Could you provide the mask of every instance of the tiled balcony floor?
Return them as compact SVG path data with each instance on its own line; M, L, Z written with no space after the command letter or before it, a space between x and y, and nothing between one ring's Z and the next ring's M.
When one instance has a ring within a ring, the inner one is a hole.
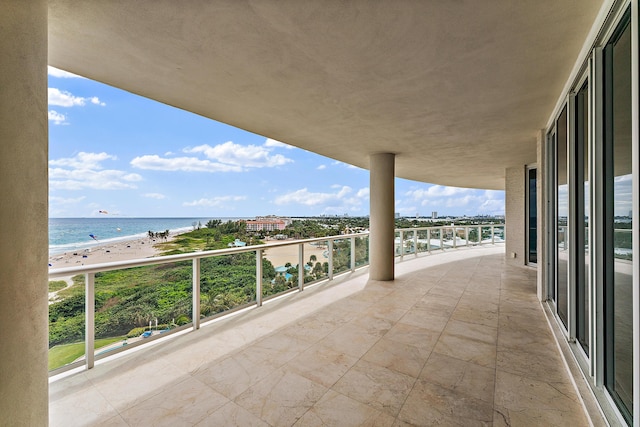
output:
M503 247L462 250L397 263L395 282L369 281L366 271L268 303L247 313L204 326L200 330L121 357L75 375L50 383L50 418L52 426L94 425L115 426L290 426L340 426L475 425L516 426L589 425L582 406L571 383L535 294L535 271L505 265Z

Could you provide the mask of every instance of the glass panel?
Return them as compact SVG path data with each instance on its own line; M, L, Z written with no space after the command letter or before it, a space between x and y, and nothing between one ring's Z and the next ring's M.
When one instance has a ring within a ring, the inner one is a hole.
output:
M418 242L417 249L419 253L426 252L430 250L428 238L428 231L426 230L419 230L418 232L417 230L418 236Z
M333 245L333 273L337 274L351 269L351 239L341 239L339 240L334 240Z
M356 267L360 267L369 263L369 239L368 235L363 237L356 237Z
M528 263L537 263L537 170L533 168L528 170L528 213L527 211L528 219Z
M53 370L77 361L83 360L85 355L85 275L77 275L72 277L57 279L49 282L49 370Z
M201 317L208 317L252 303L256 303L256 256L255 251L235 254L212 257L202 259L200 263L200 305ZM268 259L263 258L263 280L268 282L276 275L273 266ZM268 286L263 282L263 290Z
M435 250L442 249L443 247L443 229L441 228L434 228L430 230L430 248L431 250Z
M298 275L299 245L287 245L266 249L263 253L263 297L274 296L298 287ZM319 247L309 247L309 252L305 246L304 256L308 261L312 254L317 258L322 258L322 249Z
M192 322L192 261L180 262L96 273L95 282L95 333L96 345L95 354L100 355L127 345L158 335L178 326L184 325Z
M588 82L585 82L576 95L576 170L576 183L577 187L576 198L576 257L577 262L576 287L576 338L586 353L589 354L589 291L590 287L588 270L589 266L588 258L589 254L588 229L589 213L589 172L588 127L589 119L588 96Z
M556 156L557 161L556 180L556 221L557 225L556 234L557 238L556 257L557 264L556 277L557 285L556 306L558 315L566 327L567 323L568 299L568 256L569 252L568 229L568 213L569 201L567 159L567 109L565 105L557 121L556 126L557 131Z
M604 143L605 163L605 207L606 211L605 226L605 305L606 357L605 384L624 416L631 422L633 406L633 353L632 316L633 310L632 287L633 281L632 260L632 224L631 220L632 196L631 74L631 34L629 22L629 12L616 32L604 49L605 95L605 139Z

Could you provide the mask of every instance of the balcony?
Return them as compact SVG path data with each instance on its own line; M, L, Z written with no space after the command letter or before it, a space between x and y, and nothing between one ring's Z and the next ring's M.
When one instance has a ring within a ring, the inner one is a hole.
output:
M535 293L536 271L504 265L504 249L500 244L449 250L436 256L407 257L396 265L396 279L391 282L369 281L365 270L351 271L332 280L264 302L264 306L206 322L196 331L176 337L166 337L97 362L93 369L50 380L50 425L342 425L588 425L588 421Z

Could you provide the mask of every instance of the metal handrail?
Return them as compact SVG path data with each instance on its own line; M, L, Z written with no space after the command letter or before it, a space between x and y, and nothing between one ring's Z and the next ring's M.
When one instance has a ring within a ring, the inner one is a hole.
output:
M133 344L102 354L96 355L94 350L95 336L95 273L138 267L188 261L192 261L192 322L171 331L173 333L187 329L191 326L193 331L200 329L200 260L205 258L251 252L256 253L256 302L240 307L243 308L253 305L260 307L263 301L262 290L262 262L264 251L275 248L297 245L299 262L298 291L302 291L305 285L302 265L303 261L304 244L322 242L328 242L328 260L329 268L327 280L334 279L333 264L333 253L334 241L350 239L351 257L348 273L356 270L355 249L355 242L357 238L369 237L369 232L292 241L276 242L253 246L221 249L122 261L53 269L49 269L49 279L84 274L85 278L85 354L84 361L80 360L51 371L50 377L85 364L88 370L93 367L96 359L100 359L142 344L142 342ZM478 228L479 241L475 245L482 244L482 228L491 228L491 244L495 244L495 228L504 228L504 224L483 224L470 226L445 226L396 229L403 243L404 232L413 232L414 248L415 256L418 257L418 232L426 231L429 240L433 231L439 230L440 245L438 249L445 250L443 243L443 230L453 229L454 237L457 229L465 229L466 246L469 246L469 228ZM236 310L232 309L215 316L223 315ZM148 343L158 337L152 337L143 342ZM433 250L428 242L427 247L429 254ZM404 250L400 250L400 259L404 256ZM368 260L361 267L369 265Z

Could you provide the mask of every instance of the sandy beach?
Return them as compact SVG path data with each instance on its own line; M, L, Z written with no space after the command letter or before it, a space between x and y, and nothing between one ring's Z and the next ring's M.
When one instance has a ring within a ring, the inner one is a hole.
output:
M295 266L298 264L298 245L289 245L291 246L278 247L265 250L264 254L265 258L272 262L274 267L284 266L288 262ZM324 262L329 260L323 256L323 252L327 250L325 246L317 246L306 243L304 245L304 261L305 263L309 261L311 255L316 255L316 262Z
M148 238L137 238L137 239L100 245L88 249L76 250L50 256L49 260L50 268L62 268L128 260L135 259L147 258L158 254L160 252L153 246L161 241L157 239L152 240ZM175 236L171 236L168 241Z
M98 245L88 249L77 250L53 255L49 258L50 269L71 267L146 258L159 255L160 251L153 246L165 240L153 239L146 237L120 242ZM267 249L264 254L265 258L271 261L274 267L283 266L288 262L295 266L298 262L298 245L287 246ZM304 247L304 257L305 263L309 261L311 255L315 255L318 263L327 261L323 254L327 246L318 246L307 243ZM170 236L167 241L173 240L178 234Z

